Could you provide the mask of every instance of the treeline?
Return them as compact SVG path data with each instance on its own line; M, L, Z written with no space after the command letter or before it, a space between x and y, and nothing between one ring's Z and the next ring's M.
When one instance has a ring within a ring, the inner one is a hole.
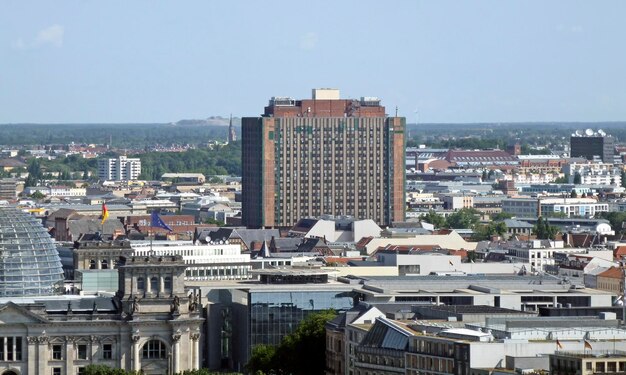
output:
M217 175L228 175L241 176L241 142L234 142L223 146L217 146L212 149L208 148L191 149L184 152L152 152L130 156L140 158L142 165L142 173L139 179L158 180L165 173L202 173L206 176ZM37 159L29 159L28 166L22 171L30 173L26 186L35 186L42 180L56 179L62 181L76 179L95 179L97 174L97 159L85 159L78 155L71 155L67 157L59 157L53 160ZM108 153L100 157L118 157L113 153ZM18 168L13 172L22 172ZM54 172L55 176L50 175Z
M217 175L241 175L241 142L235 142L227 145L210 149L206 148L200 149L192 149L185 152L176 153L152 152L134 156L140 158L142 163L142 173L139 179L154 180L160 179L163 173L202 173L206 176Z
M212 126L208 125L196 126L190 125L182 126L170 124L18 124L0 125L0 144L5 146L67 144L74 142L78 144L108 144L111 139L114 148L143 148L159 144L164 146L189 144L194 145L205 144L213 140L227 140L228 128L224 126Z

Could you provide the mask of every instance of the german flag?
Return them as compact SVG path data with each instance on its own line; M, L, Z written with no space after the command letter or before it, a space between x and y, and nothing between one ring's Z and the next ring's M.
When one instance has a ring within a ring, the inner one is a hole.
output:
M560 341L557 339L556 341L556 345L558 349L563 349L563 347Z
M591 350L593 349L591 344L586 340L584 340L584 349L588 349Z
M101 224L102 226L107 219L108 219L109 215L109 213L105 203L102 204L101 217Z

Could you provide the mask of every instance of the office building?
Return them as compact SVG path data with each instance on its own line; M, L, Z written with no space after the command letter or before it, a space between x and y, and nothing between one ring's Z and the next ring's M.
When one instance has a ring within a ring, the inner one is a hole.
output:
M613 137L609 136L602 130L594 131L591 129L587 129L584 131L577 130L570 138L570 157L583 157L589 160L592 160L597 157L606 163L613 163L614 159L615 146Z
M98 159L98 178L102 181L126 181L137 180L141 172L141 162L139 158L128 158L125 156L120 156L117 158Z
M360 219L371 219L382 227L404 219L405 143L405 118L388 117L378 98L363 96L360 100L340 99L338 89L314 89L312 99L295 100L283 97L273 97L261 117L244 118L242 124L242 157L243 171L242 188L243 222L249 227L291 227L302 218L320 217L325 214L337 216L347 215Z

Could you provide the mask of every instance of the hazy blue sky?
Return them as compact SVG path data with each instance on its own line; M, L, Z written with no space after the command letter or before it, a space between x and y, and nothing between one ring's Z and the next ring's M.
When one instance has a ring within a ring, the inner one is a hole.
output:
M43 1L5 0L0 3L0 122L165 122L233 113L237 116L259 115L270 96L308 98L312 87L337 87L343 97L380 96L391 114L397 105L400 113L414 123L417 111L420 122L576 121L626 120L626 1L387 1L310 1L208 1Z

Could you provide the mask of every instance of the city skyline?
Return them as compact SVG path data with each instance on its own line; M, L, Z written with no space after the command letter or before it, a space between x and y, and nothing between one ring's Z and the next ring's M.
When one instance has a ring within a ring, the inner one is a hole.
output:
M625 27L620 20L626 4L615 1L596 3L573 2L506 2L482 1L469 3L435 2L319 2L315 4L237 2L145 3L56 3L8 2L0 4L0 52L4 56L0 81L0 123L63 123L168 122L188 118L202 119L213 115L258 116L258 102L272 96L306 97L311 87L341 88L343 97L379 96L391 115L396 107L409 123L428 122L620 121L626 119L626 95L621 88L626 84L621 68L626 62L626 53L618 46Z

